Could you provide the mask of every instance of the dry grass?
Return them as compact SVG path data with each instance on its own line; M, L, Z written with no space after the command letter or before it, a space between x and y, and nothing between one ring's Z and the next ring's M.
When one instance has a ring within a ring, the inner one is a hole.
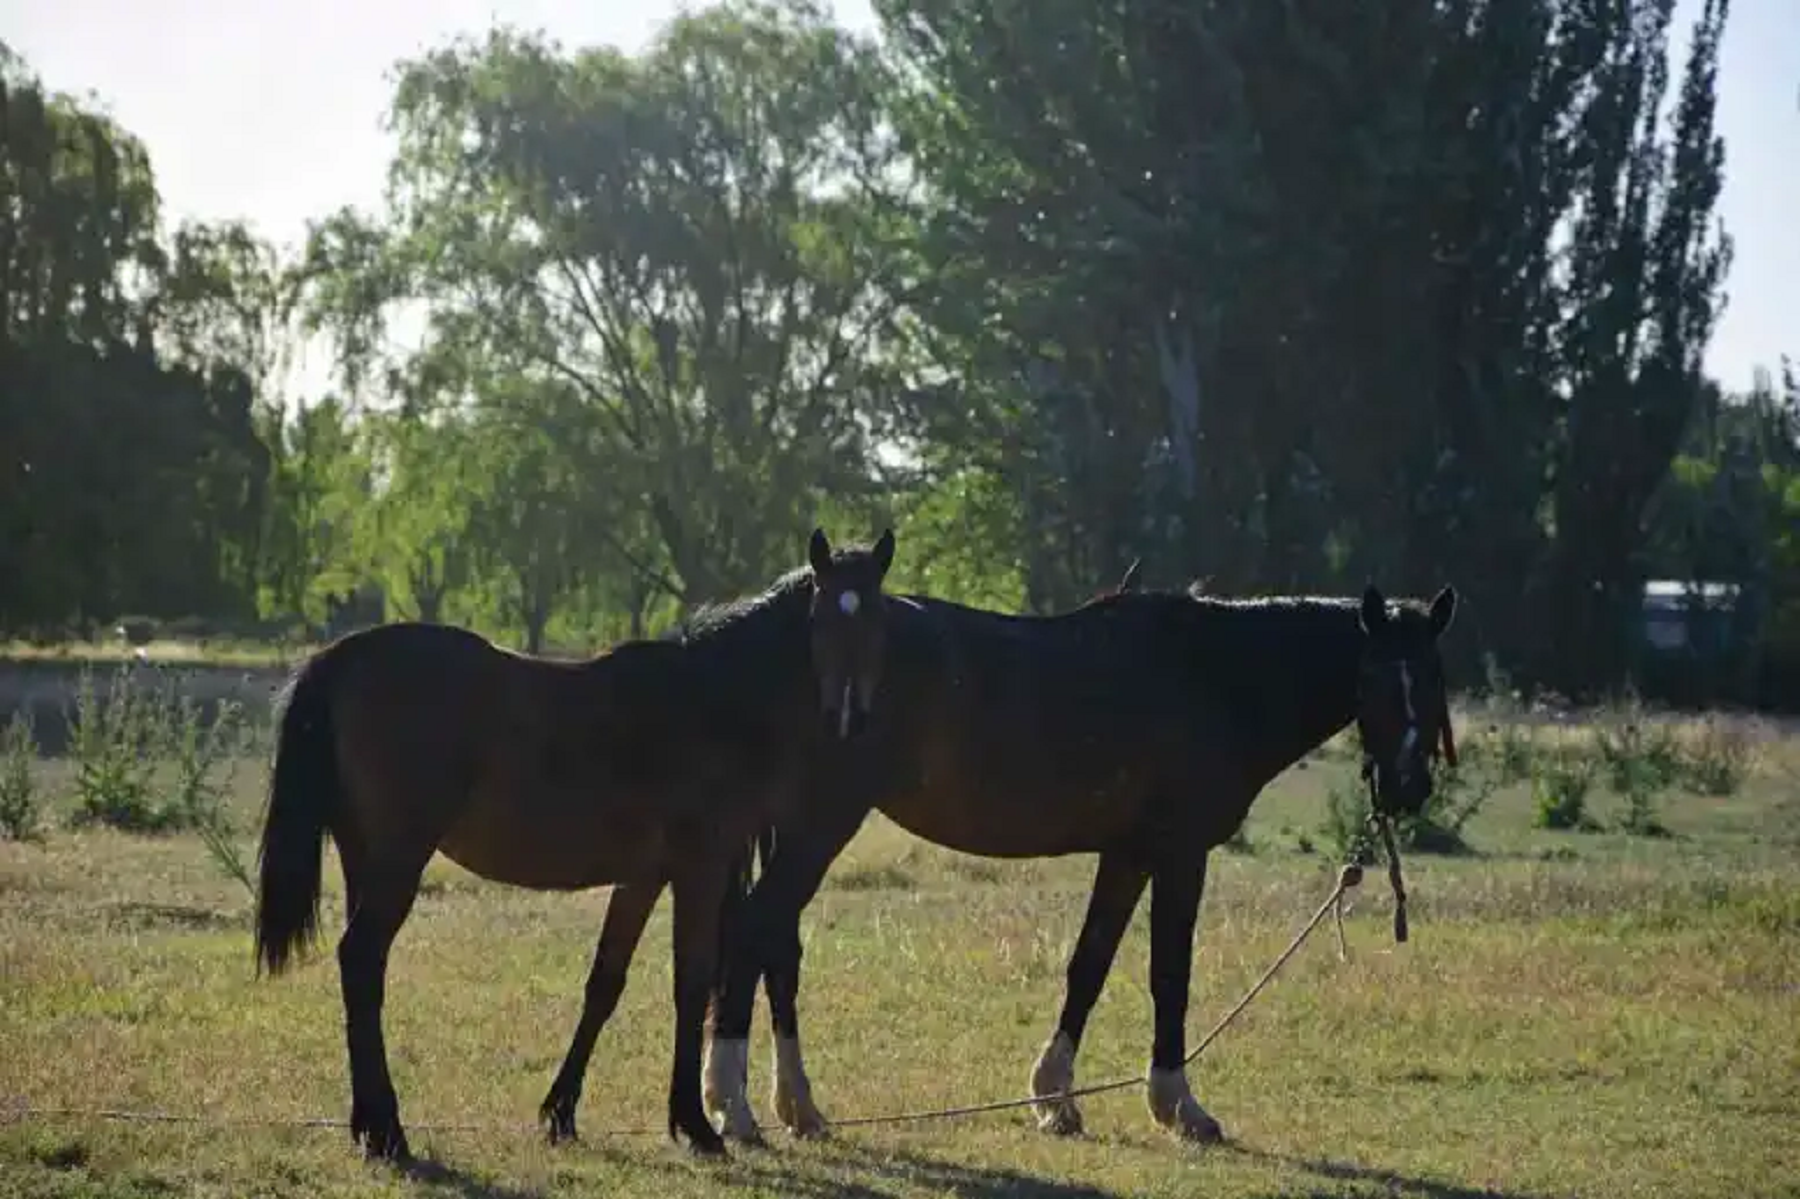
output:
M583 1144L551 1150L528 1125L570 1034L605 895L545 896L490 886L440 862L396 950L387 1005L390 1057L409 1121L480 1122L493 1131L413 1135L430 1164L411 1177L362 1165L342 1131L112 1124L90 1119L0 1122L0 1196L301 1195L701 1195L1098 1199L1105 1195L1726 1196L1793 1194L1800 1181L1800 811L1792 782L1800 751L1765 739L1750 783L1729 798L1671 797L1660 810L1673 839L1535 831L1528 787L1506 788L1467 827L1475 857L1412 860L1413 941L1388 942L1386 890L1372 873L1351 919L1348 964L1320 936L1193 1073L1197 1091L1235 1138L1230 1148L1187 1150L1153 1130L1137 1092L1087 1101L1089 1138L1070 1142L1040 1136L1021 1112L948 1123L844 1131L828 1142L736 1151L727 1164L693 1163L658 1136L611 1137L606 1130L660 1125L670 1036L667 903L655 918L619 1013L599 1044L582 1113ZM343 1116L348 1100L335 967L327 954L287 980L253 980L244 890L219 875L198 840L54 831L43 847L0 844L0 1102L158 1109L247 1118ZM805 1026L815 1084L828 1114L850 1116L1016 1095L1053 1020L1092 861L990 863L935 850L875 819L840 863L807 918ZM1190 1027L1203 1030L1250 983L1328 888L1335 863L1296 848L1322 820L1323 792L1348 766L1331 755L1281 779L1251 817L1252 855L1219 854L1203 914ZM1087 1081L1142 1070L1150 1041L1143 910L1092 1022L1080 1069ZM766 1122L768 1066L759 1053L752 1081Z

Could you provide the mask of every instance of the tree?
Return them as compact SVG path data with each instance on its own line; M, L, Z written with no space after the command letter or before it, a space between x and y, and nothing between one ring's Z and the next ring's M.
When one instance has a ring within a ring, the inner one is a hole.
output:
M384 414L371 419L370 433L378 456L378 473L386 480L372 508L373 555L388 595L413 619L435 623L444 621L447 600L475 579L476 552L473 535L478 487L486 485L478 466L479 435L465 415L452 412L432 415Z
M1545 641L1540 673L1569 694L1591 695L1622 676L1631 614L1643 573L1636 556L1648 504L1662 483L1701 400L1701 361L1718 309L1731 247L1713 225L1725 151L1713 124L1718 50L1727 8L1724 0L1708 0L1691 36L1689 55L1672 119L1664 117L1668 28L1674 0L1625 7L1607 33L1611 51L1599 75L1602 87L1582 112L1581 138L1590 151L1572 215L1567 300L1572 314L1562 334L1562 379L1567 397L1553 495L1554 544L1541 580L1541 600L1558 618Z
M253 424L254 384L242 371L158 353L158 320L180 309L167 292L169 257L159 238L156 183L142 145L110 120L67 97L47 94L17 58L0 55L0 447L0 574L20 582L0 598L0 625L53 635L68 620L87 628L122 611L164 616L247 610L252 584L253 540L266 461Z
M461 41L403 66L392 113L401 148L391 173L393 218L381 235L346 215L319 228L314 243L316 317L340 329L354 371L366 370L382 314L405 293L424 297L433 343L495 380L511 373L509 392L573 396L609 472L609 495L630 498L649 512L651 542L611 546L629 561L668 561L670 571L645 574L689 602L755 586L791 561L821 495L868 488L871 441L882 424L898 265L887 253L889 175L898 155L882 123L884 78L873 48L834 28L810 5L737 3L674 20L642 59L605 49L568 54L539 38L499 29L479 44Z

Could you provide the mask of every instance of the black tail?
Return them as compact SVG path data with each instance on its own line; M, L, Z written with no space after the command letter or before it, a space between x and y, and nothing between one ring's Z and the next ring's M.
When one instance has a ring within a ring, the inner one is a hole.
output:
M259 974L265 967L271 976L282 974L294 957L315 939L318 926L324 838L344 790L337 760L327 681L333 656L329 650L313 658L296 676L281 722L273 769L271 791L259 853L259 883L256 908L255 951Z
M771 825L759 830L744 846L740 855L733 859L718 925L717 963L712 1000L715 1005L722 992L727 973L734 963L732 952L737 939L742 935L748 896L757 876L759 857L761 870L766 870L774 850L775 828Z

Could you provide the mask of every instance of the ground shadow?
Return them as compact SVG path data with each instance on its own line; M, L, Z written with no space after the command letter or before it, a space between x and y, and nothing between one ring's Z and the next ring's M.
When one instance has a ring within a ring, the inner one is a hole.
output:
M833 1144L834 1157L877 1178L969 1199L1118 1199L1119 1193L1085 1184L1036 1175L1004 1167L966 1165L903 1148L876 1148L838 1141Z
M926 1190L967 1199L1122 1199L1118 1193L1003 1168L967 1166L900 1149L875 1149L833 1139L825 1156L793 1155L763 1147L732 1145L729 1158L716 1164L716 1177L721 1189L743 1187L795 1199L896 1199L901 1190ZM491 1196L530 1199L527 1193L484 1189L477 1181L460 1192L472 1199ZM687 1170L700 1163L671 1154L659 1164L670 1168ZM656 1168L658 1160L631 1155L635 1166ZM846 1171L861 1174L861 1178L846 1178Z
M193 931L214 931L234 929L244 926L242 912L226 912L189 905L126 901L106 904L106 910L113 921L132 927L150 930L173 927Z
M1502 1190L1463 1184L1449 1180L1409 1176L1392 1170L1323 1158L1314 1158L1268 1152L1233 1141L1219 1147L1219 1152L1230 1152L1256 1161L1314 1174L1338 1182L1352 1182L1374 1184L1385 1188L1389 1194L1414 1199L1551 1199L1524 1191ZM1302 1193L1278 1192L1288 1199L1301 1199Z
M545 1192L521 1189L477 1176L433 1156L415 1156L411 1162L396 1168L396 1172L407 1179L424 1184L467 1199L543 1199Z

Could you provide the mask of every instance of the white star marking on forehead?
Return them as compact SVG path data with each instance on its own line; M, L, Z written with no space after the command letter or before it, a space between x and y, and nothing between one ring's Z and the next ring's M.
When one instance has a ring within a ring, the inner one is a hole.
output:
M842 613L848 616L853 616L858 612L860 605L860 596L855 590L846 590L840 593L838 605Z

